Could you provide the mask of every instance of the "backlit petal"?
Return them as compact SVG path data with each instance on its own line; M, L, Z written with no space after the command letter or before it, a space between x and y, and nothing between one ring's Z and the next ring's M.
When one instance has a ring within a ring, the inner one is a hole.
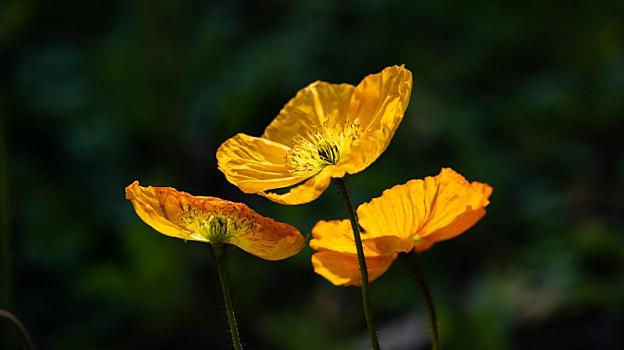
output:
M165 235L186 240L194 240L208 242L207 238L189 230L181 225L181 220L185 212L188 212L192 206L190 199L192 196L169 187L141 187L137 180L125 188L126 197L132 204L138 216L146 223L157 231Z
M255 193L272 189L290 186L306 180L306 176L296 176L291 173L284 162L289 147L263 138L254 137L243 134L238 134L223 143L217 151L218 168L225 174L228 181L241 189L244 193Z
M142 220L162 234L183 239L214 243L226 243L235 245L249 253L267 260L277 260L289 257L299 252L305 244L305 240L298 230L292 226L260 215L244 204L229 201L214 197L196 196L168 187L142 187L136 181L126 188L126 197L130 200L139 216ZM222 237L222 241L217 242L210 240L210 225L215 216L226 218L227 227Z
M346 254L329 251L321 251L312 255L312 264L316 273L322 276L336 286L361 285L361 278L357 256L352 254ZM373 281L383 274L390 266L397 255L394 254L389 256L385 256L367 257L366 260L369 282Z
M309 242L311 248L318 251L325 250L329 250L340 253L356 254L356 250L350 220L337 220L327 221L321 220L315 224L312 230L313 239ZM361 235L365 256L391 255L400 252L408 252L413 248L413 244L411 240L402 238L395 236L382 236L364 232Z
M267 126L262 137L291 147L297 137L309 137L327 127L332 127L338 121L345 122L350 99L355 87L348 84L333 84L321 81L317 81L300 90L283 108L275 119Z
M272 192L260 192L258 193L277 203L291 205L304 204L312 201L319 197L322 192L330 185L333 168L332 166L326 168L316 175L312 177L305 182L289 189L286 193L280 194Z
M380 156L388 146L398 126L402 119L410 99L412 84L412 73L403 66L392 66L385 69L379 73L370 75L364 78L356 88L351 99L348 114L349 123L354 123L360 126L360 135L358 139L350 148L337 165L350 174L356 173L366 168Z
M362 205L358 208L358 215L361 225L367 232L384 233L412 239L416 241L417 249L421 251L429 247L435 242L451 238L462 233L476 223L484 214L492 188L488 185L477 182L469 183L460 175L449 168L443 168L439 175L421 180L412 180L402 185L398 185L384 192L382 196Z
M281 260L293 256L302 250L305 244L305 240L298 230L292 226L284 223L278 222L270 218L264 217L259 215L247 208L250 213L245 214L249 217L254 217L254 228L231 238L228 242L235 245L251 254L266 260Z

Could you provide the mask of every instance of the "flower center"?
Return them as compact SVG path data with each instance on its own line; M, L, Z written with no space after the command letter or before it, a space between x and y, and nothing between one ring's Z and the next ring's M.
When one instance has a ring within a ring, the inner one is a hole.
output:
M205 212L196 208L193 208L182 216L182 225L197 235L208 240L211 243L226 243L230 237L234 237L244 231L249 230L254 223L237 217Z
M322 130L314 133L296 137L291 147L285 157L285 161L291 173L296 175L313 174L320 172L325 166L338 164L341 157L359 137L360 133L359 127L355 122L345 128L329 128L326 124Z

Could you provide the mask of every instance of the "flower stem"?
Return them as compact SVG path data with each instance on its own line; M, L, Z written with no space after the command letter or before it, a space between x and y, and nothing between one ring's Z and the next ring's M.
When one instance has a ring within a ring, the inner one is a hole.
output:
M33 350L35 348L31 338L30 337L24 326L15 315L3 309L0 309L0 318L4 318L10 321L19 331L23 344L26 349Z
M362 289L362 300L369 338L372 346L374 350L379 350L380 348L375 329L371 307L370 303L369 292L368 272L360 234L360 229L357 217L346 183L346 178L339 178L335 180L343 197L350 220L352 228L357 254L362 282L361 291Z
M432 350L441 350L438 325L434 304L431 295L421 272L417 257L415 253L408 254L412 261L411 268L418 286L426 302L431 329L432 341Z
M228 322L230 327L230 331L233 345L236 350L242 350L242 347L237 327L236 319L234 313L228 281L223 260L223 248L222 244L211 244L212 249L215 257L218 272L225 304Z

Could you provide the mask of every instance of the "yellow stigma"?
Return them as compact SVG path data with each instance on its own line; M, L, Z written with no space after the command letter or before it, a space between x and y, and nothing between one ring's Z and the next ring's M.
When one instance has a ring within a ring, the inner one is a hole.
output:
M312 134L300 135L295 138L292 146L286 155L285 161L291 173L296 174L312 174L317 173L327 166L337 164L342 156L359 137L360 133L359 126L355 123L343 128L330 128L325 125L323 129Z
M182 218L182 223L188 230L212 243L226 243L232 237L236 236L241 233L252 228L253 222L236 217L219 214L205 212L197 209L193 209L185 214Z

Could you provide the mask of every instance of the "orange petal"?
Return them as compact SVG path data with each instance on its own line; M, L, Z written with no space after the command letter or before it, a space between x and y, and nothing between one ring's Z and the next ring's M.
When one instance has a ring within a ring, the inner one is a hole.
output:
M317 81L300 90L283 108L275 119L267 126L262 137L291 147L296 137L304 137L308 135L313 135L326 127L334 126L336 122L345 120L351 97L355 88L348 84L333 84L321 81Z
M443 168L439 175L421 180L412 180L402 185L398 185L384 192L382 196L362 205L358 208L358 217L363 228L368 232L373 232L377 234L397 235L401 237L415 239L418 251L426 249L438 241L448 239L460 234L476 223L484 214L492 189L489 185L476 182L469 183L460 175L449 168Z
M313 239L309 242L311 248L318 251L325 250L330 250L338 253L357 254L350 221L348 220L341 220L325 221L321 220L315 224L312 230ZM413 248L413 244L411 240L402 238L395 236L376 236L369 233L363 232L361 236L363 244L364 254L369 257L383 255L391 255L400 252L408 252Z
M305 180L307 176L294 176L285 165L285 158L288 151L288 147L267 139L249 136L244 134L238 134L223 143L217 151L218 168L225 174L228 181L246 193L255 193L267 190L291 186Z
M389 144L403 116L409 102L412 86L412 73L403 66L393 66L384 69L379 73L367 76L359 83L354 92L349 106L348 117L349 122L359 125L361 134L358 139L337 165L350 174L356 173L366 168L378 158L385 150Z
M253 217L255 222L253 229L249 230L231 238L228 242L235 245L251 254L266 260L281 260L293 256L302 250L305 244L305 240L298 230L292 226L284 223L278 222L270 218L264 217L257 214L250 209L246 208L249 212L245 214L248 217Z
M166 235L183 239L210 242L209 233L210 219L215 215L225 216L232 224L232 231L229 227L223 243L234 244L251 254L267 260L277 260L289 257L297 253L303 248L305 241L303 237L297 229L291 226L260 215L244 204L228 201L214 197L196 196L168 187L142 187L136 181L126 188L126 196L131 202L140 218L149 225L158 231Z
M304 204L312 201L319 197L322 192L330 185L332 172L334 167L332 166L328 166L319 173L301 184L289 189L286 193L280 194L272 192L262 192L258 193L273 201L282 204L293 205Z
M138 216L146 223L157 231L165 235L186 240L193 240L207 242L207 238L189 230L180 224L183 214L189 211L192 205L190 201L191 195L181 192L169 187L141 187L138 181L135 181L125 189L126 197L132 204Z
M310 242L310 247L315 250L331 250L335 252L343 253L356 254L355 244L352 232L350 220L337 220L327 221L321 220L316 223L311 232L313 238ZM375 254L372 252L365 252L369 254Z
M316 273L322 276L336 286L361 285L361 278L357 256L352 254L344 254L331 251L321 251L312 255L312 264ZM366 260L369 282L373 281L383 274L390 266L393 260L396 258L397 254L387 256L367 257Z

